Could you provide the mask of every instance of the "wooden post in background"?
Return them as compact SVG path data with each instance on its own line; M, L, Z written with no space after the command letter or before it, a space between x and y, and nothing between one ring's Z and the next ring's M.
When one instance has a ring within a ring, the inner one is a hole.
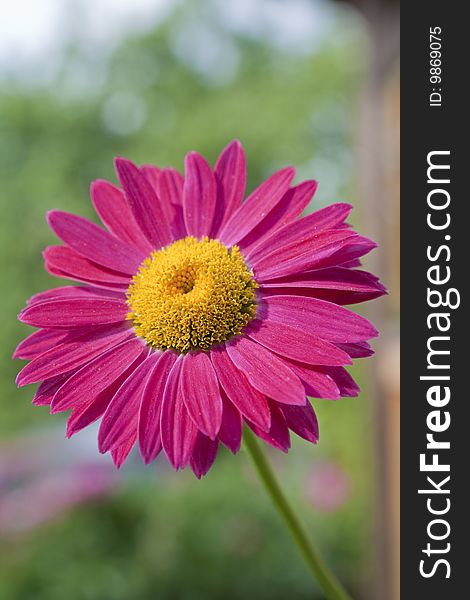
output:
M368 61L359 102L359 115L356 139L358 167L358 191L362 201L362 220L366 233L381 246L367 258L367 266L383 280L390 292L389 296L369 304L368 315L380 331L380 339L374 344L378 355L369 363L368 384L375 427L374 438L375 473L374 478L376 492L375 537L368 576L370 583L368 597L372 600L399 600L399 422L399 177L399 0L345 0L362 14L368 34Z
M399 152L399 3L391 0L357 0L357 5L364 16L369 34L369 64L362 91L357 141L360 195L363 200L363 221L367 233L381 245L372 255L367 265L381 277L389 289L390 295L370 305L369 314L381 333L376 345L377 357L369 366L370 395L375 427L375 471L376 499L374 555L371 559L372 575L371 600L399 600L399 427L400 423L399 400Z

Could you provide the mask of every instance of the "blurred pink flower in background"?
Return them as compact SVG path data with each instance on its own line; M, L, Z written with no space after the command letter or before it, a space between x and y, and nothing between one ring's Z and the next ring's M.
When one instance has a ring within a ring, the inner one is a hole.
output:
M304 495L308 502L318 510L326 512L332 512L341 508L348 500L351 494L351 483L349 478L345 471L338 465L332 462L323 462L315 465L308 470L304 484Z
M61 433L54 430L39 434L34 433L23 435L0 445L0 536L8 536L25 533L41 525L61 517L68 511L87 502L105 497L117 487L119 477L113 468L94 453L88 453L86 438L82 438L81 443L73 452L62 451L65 443Z

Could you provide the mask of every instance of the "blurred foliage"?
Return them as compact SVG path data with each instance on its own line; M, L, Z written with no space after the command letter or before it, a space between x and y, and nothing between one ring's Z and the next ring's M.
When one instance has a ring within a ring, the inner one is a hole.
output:
M268 502L244 453L232 458L223 453L203 483L197 483L190 473L171 473L163 463L157 464L157 474L138 485L130 485L108 501L80 508L69 518L60 520L32 536L11 542L0 567L0 597L42 600L61 600L65 596L71 600L102 600L153 599L258 598L265 600L287 598L323 598L312 589L312 581L296 548ZM347 582L357 578L358 545L364 543L363 515L346 507L332 515L315 515L302 500L302 490L299 486L299 473L305 465L298 461L292 473L292 457L272 455L293 502L304 514L307 524L321 541L337 571ZM293 450L298 458L303 449L297 444Z
M139 163L150 162L182 168L184 153L195 148L213 162L223 146L234 137L241 139L248 155L250 189L277 167L295 163L301 178L316 178L321 182L315 205L351 198L352 165L351 136L361 48L340 22L318 52L299 56L279 51L265 41L224 32L238 58L236 73L217 81L200 72L175 51L175 30L194 19L194 4L186 3L153 33L124 40L100 66L102 77L95 85L92 77L71 91L70 84L81 60L79 45L70 44L59 78L47 88L1 90L0 95L0 168L2 215L0 226L0 259L3 287L0 303L3 320L0 366L0 433L6 437L49 420L47 409L31 409L32 388L17 390L13 382L19 366L9 359L14 348L28 331L14 318L28 297L39 290L60 285L43 271L40 254L45 245L56 243L44 220L45 212L54 207L95 218L87 197L90 180L101 178L115 179L111 158L121 154ZM244 454L234 458L223 454L208 477L199 483L188 474L171 474L159 463L163 475L129 476L133 465L124 468L122 492L105 502L80 508L71 515L19 540L0 542L0 597L10 600L192 598L312 598L311 581L305 567L250 473ZM353 587L361 586L367 560L371 505L368 420L363 397L335 403L317 402L323 441L317 449L299 441L288 457L276 456L276 463L292 496L340 575ZM352 494L346 506L333 514L320 515L300 499L306 468L326 457L342 466L353 481Z

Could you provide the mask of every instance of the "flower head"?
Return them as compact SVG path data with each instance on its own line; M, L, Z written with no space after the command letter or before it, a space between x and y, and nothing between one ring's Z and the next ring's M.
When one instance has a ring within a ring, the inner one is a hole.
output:
M316 444L318 437L317 418L307 397L335 399L358 394L358 387L344 367L355 358L372 354L367 341L377 333L367 320L342 306L371 299L386 292L375 276L354 267L376 244L354 232L345 222L352 206L338 203L299 219L317 188L314 180L291 186L295 170L287 167L273 174L245 199L246 161L240 142L234 141L223 150L213 170L202 156L192 151L185 159L185 177L171 168L138 167L126 159L115 159L121 189L102 179L91 184L91 200L106 229L78 216L59 211L48 213L49 225L64 245L48 247L44 253L46 268L52 275L80 282L79 286L59 287L33 296L18 319L39 329L19 344L14 357L30 360L17 377L18 386L40 382L32 403L50 406L51 413L72 410L67 423L68 437L101 418L98 440L100 452L109 452L119 467L137 441L144 462L149 463L163 450L175 470L190 465L198 478L210 470L220 442L235 453L240 449L243 422L271 446L288 451L291 431Z

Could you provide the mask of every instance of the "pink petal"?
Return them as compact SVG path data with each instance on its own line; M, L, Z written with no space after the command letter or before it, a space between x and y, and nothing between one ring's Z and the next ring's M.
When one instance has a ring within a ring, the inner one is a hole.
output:
M312 297L339 305L355 304L379 297L387 293L386 288L373 276L365 272L339 267L335 268L327 268L278 279L263 283L262 289L268 295L292 295Z
M264 431L247 421L248 426L253 430L256 435L275 448L287 453L290 447L290 437L289 430L282 412L277 403L270 400L269 404L271 412L271 426L268 432Z
M340 264L338 264L338 266L346 268L353 268L360 267L362 264L360 260L358 259L352 259L352 260L344 262Z
M350 292L346 290L334 290L303 287L267 287L263 284L262 290L271 295L281 296L286 295L293 295L314 298L335 304L341 306L361 303L381 296L388 292L378 288L373 292L362 293L360 292Z
M197 428L214 441L220 429L222 418L222 402L219 391L217 376L207 354L203 352L186 353L182 361L180 389L187 409Z
M80 398L74 406L72 412L67 421L66 436L69 438L101 417L108 407L112 399L121 386L132 374L135 370L145 359L148 355L148 351L146 348L114 381L103 390L96 395L87 396Z
M377 247L376 243L362 236L356 235L358 236L352 236L342 247L337 249L337 251L329 256L325 256L315 266L315 268L324 268L338 266L357 266L356 259L357 259L367 254L372 250Z
M349 310L332 303L314 298L294 295L263 296L263 306L267 307L266 320L299 329L328 341L341 343L360 342L378 335L377 331L368 320Z
M89 402L83 402L74 407L67 421L66 430L66 437L70 438L74 435L99 419L104 414L110 403L113 397L123 382L123 378L121 377L90 400Z
M218 436L219 440L234 454L238 452L240 448L242 436L242 421L240 412L230 400L223 389L221 389L221 395L223 403L223 410L222 421Z
M114 449L123 444L132 433L137 432L139 410L145 386L151 371L159 355L156 353L151 353L126 380L121 386L112 399L102 419L98 435L98 445L100 452L104 453Z
M93 329L72 337L35 358L20 371L16 380L19 387L53 377L62 374L79 367L115 345L134 335L127 325L118 324L111 327Z
M123 158L115 158L115 165L118 177L125 192L127 200L137 223L147 239L154 249L158 249L169 244L173 241L169 224L164 210L151 185L147 179L133 163Z
M281 278L269 281L263 283L263 288L276 288L280 287L289 288L307 288L324 289L357 292L373 292L380 291L385 292L385 288L380 284L377 277L365 271L348 269L343 267L331 267Z
M170 227L172 239L179 239L186 236L186 231L184 223L182 208L182 197L184 180L181 174L176 170L171 168L159 169L151 165L144 165L140 169L151 184L159 200L166 219Z
M117 447L111 450L111 454L113 461L115 465L118 469L123 465L130 453L135 443L137 436L134 432L130 437Z
M350 356L333 344L306 330L279 322L268 320L253 322L246 331L249 337L269 350L290 359L316 365L337 365L352 364Z
M225 224L218 237L225 245L230 246L241 240L249 233L282 198L287 191L295 174L295 169L288 167L275 173L252 192L243 204L239 207Z
M98 283L102 283L116 285L128 286L131 280L130 276L120 273L114 272L88 260L70 248L63 246L49 246L44 250L43 255L46 262L46 268L63 273L67 278L79 281L94 281Z
M262 346L246 337L241 337L226 345L228 355L238 369L242 371L252 386L263 394L277 401L289 404L304 405L306 401L304 388L300 380L286 365L280 358L276 357L273 353ZM234 402L230 394L230 390L226 390L230 398Z
M28 300L27 305L29 306L33 304L41 303L47 300L62 298L96 297L97 296L109 298L118 298L125 299L125 293L116 291L89 286L62 286L60 287L51 289L40 292L34 295Z
M281 200L266 216L261 222L240 241L239 246L243 251L245 256L249 256L250 252L267 238L271 238L273 233L299 216L303 210L307 207L317 188L317 182L312 180L306 181L290 189L286 192Z
M13 358L29 360L34 358L54 347L64 341L70 333L68 331L49 329L43 329L34 332L22 341L17 347L13 355Z
M187 233L184 221L183 210L183 194L184 178L179 172L171 168L166 168L161 171L157 184L157 192L159 197L164 204L169 207L169 220L172 233L175 240L185 237Z
M187 465L191 457L198 432L185 406L183 398L180 392L180 379L182 360L181 354L173 366L169 375L165 389L160 423L162 444L166 455L169 461L176 470L183 468Z
M125 321L129 308L124 300L105 298L63 298L55 299L33 305L21 311L18 317L21 322L37 327L68 328L109 324Z
M141 173L145 176L148 181L159 198L158 189L158 181L161 173L161 169L154 165L149 164L145 164L140 167Z
M246 185L246 158L241 144L238 140L234 140L222 151L215 164L214 173L217 184L217 198L216 213L212 230L213 235L216 236L219 231L242 203L244 197Z
M311 236L300 241L295 241L259 259L256 263L252 262L256 279L261 282L295 274L318 267L326 259L337 252L347 243L350 238L359 237L348 230L331 230L312 234Z
M364 341L362 342L342 344L344 343L337 343L336 345L340 348L346 352L353 358L362 358L372 356L374 352L369 343Z
M158 195L169 204L178 206L182 206L183 202L183 197L184 179L180 172L175 169L168 167L162 169L157 180L157 185Z
M90 193L93 205L102 222L110 232L125 243L135 246L145 255L151 253L152 247L140 229L122 191L108 181L102 180L98 180L91 183Z
M348 215L351 210L352 206L348 204L336 204L320 210L286 225L278 230L254 247L247 256L247 260L254 265L267 254L271 254L293 243L299 243L312 237L312 235L328 230L333 230L336 224L344 220Z
M194 446L190 462L191 467L198 480L208 472L215 460L218 448L218 440L213 441L208 437L204 435L199 431Z
M313 367L307 364L288 360L287 363L289 367L301 380L304 385L306 394L311 397L326 399L338 399L341 395L335 380L324 371L329 367ZM332 367L334 368L343 369L342 367Z
M47 217L48 224L57 236L71 248L86 258L115 271L132 275L136 272L146 255L133 246L126 244L93 223L81 217L57 210L48 212Z
M228 353L228 348L222 346L217 348L211 349L210 353L211 361L216 373L220 384L230 400L238 410L252 422L266 430L270 428L270 413L266 398L249 384L244 374L235 365Z
M362 303L382 296L388 292L377 289L376 291L364 293L343 291L321 290L317 290L313 293L301 294L316 297L322 300L343 306Z
M161 450L162 446L160 432L161 411L163 400L164 392L168 377L177 357L175 353L166 351L158 358L150 374L145 387L143 395L139 414L138 433L140 451L145 464L147 464L154 460Z
M334 380L342 397L357 397L360 391L360 388L345 368L341 367L322 367L322 370L330 377Z
M72 408L83 399L92 399L114 382L135 360L146 347L140 339L132 338L108 350L89 362L74 374L57 392L51 405L51 413L63 412Z
M280 408L284 415L288 427L302 438L315 444L319 441L319 431L317 418L311 405L308 401L305 406L301 407L284 405L280 406Z
M58 390L72 375L76 371L70 371L56 377L53 377L44 381L39 385L32 402L33 405L40 406L50 405L55 394Z
M215 213L216 199L216 186L215 179L209 164L202 156L195 152L190 152L185 159L185 176L183 192L183 211L187 234L200 238L210 234Z
M73 277L69 274L53 267L49 263L45 262L45 270L51 275L58 278L76 280L89 285L91 289L102 291L112 292L121 294L124 298L128 285L124 285L115 283L111 283L102 281L90 280L83 278L78 279Z
M334 203L334 204L327 206L316 211L310 215L310 225L318 231L332 229L338 227L349 227L349 225L344 223L344 222L348 217L353 207L347 203Z

